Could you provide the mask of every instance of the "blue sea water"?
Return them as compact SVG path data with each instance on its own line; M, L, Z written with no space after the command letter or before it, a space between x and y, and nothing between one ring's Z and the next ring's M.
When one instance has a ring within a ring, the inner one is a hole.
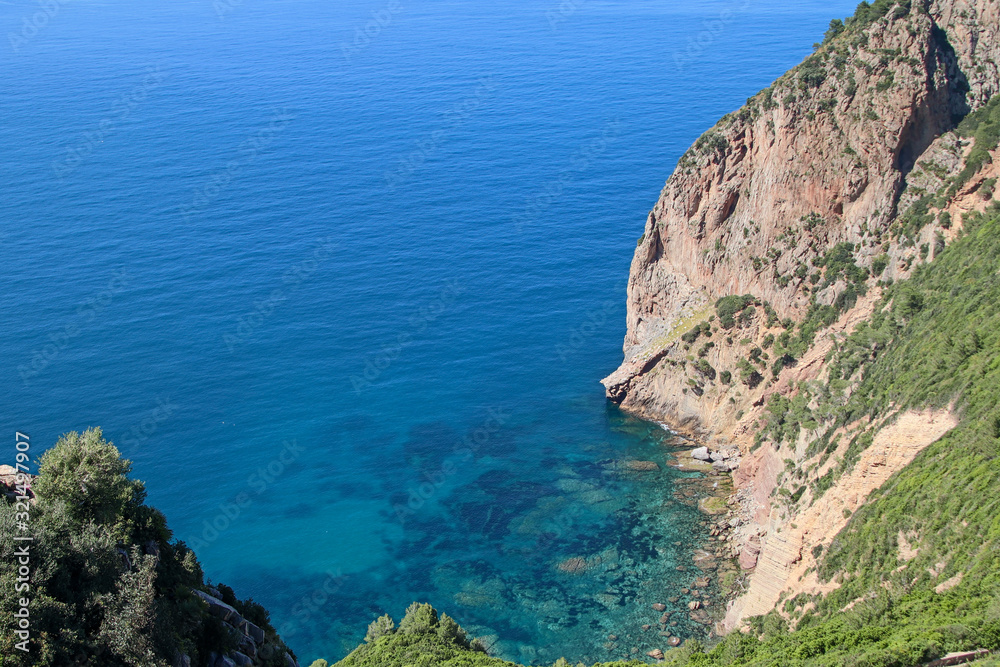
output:
M677 572L705 536L697 511L675 497L687 474L667 466L675 442L664 429L626 417L606 403L598 380L620 362L628 265L646 215L682 152L703 131L808 54L832 17L850 13L848 2L501 0L487 3L446 0L78 0L45 2L0 2L0 204L2 428L29 433L37 455L63 432L99 425L130 460L177 536L195 547L209 577L263 603L302 662L345 655L382 612L399 617L412 600L431 601L478 635L500 637L493 650L505 657L540 664L562 657L589 662L661 646L663 638L637 631L692 575ZM614 461L656 460L660 472L625 475ZM673 632L685 638L705 632L681 614ZM583 572L566 573L557 566L571 558L588 559Z

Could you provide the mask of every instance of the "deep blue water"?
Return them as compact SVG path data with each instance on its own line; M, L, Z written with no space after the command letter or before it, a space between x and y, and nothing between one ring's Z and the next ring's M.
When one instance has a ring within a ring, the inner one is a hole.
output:
M543 0L451 1L77 0L43 5L21 1L0 3L0 205L2 429L30 433L37 454L64 432L99 424L129 459L178 537L194 545L209 577L263 603L302 660L340 657L359 641L368 622L385 611L398 618L411 600L429 600L479 635L499 635L496 651L508 658L550 663L561 655L586 662L619 656L602 648L608 633L629 633L685 580L675 570L702 536L696 511L673 500L676 469L629 477L614 472L607 462L635 458L666 462L672 442L659 427L628 419L606 404L598 381L621 361L626 273L643 221L680 154L704 130L808 54L832 17L849 14L849 2ZM563 559L600 555L602 564L576 576L557 570ZM645 650L662 640L634 640Z

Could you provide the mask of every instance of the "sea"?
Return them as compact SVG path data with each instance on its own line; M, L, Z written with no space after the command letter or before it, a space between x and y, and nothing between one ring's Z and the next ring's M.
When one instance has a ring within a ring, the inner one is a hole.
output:
M621 363L628 267L648 213L682 153L700 134L812 52L832 18L850 14L854 3L823 0L533 0L6 0L0 3L0 341L0 420L12 462L15 430L29 435L36 457L65 433L98 426L121 451L178 538L195 549L208 578L262 604L302 664L342 658L362 640L368 623L384 613L399 619L413 601L429 602L486 641L495 655L529 664L608 660L663 647L652 603L678 607L668 633L687 639L707 636L671 598L691 582L691 554L708 539L704 518L678 491L697 474L672 465L675 452L690 446L660 426L630 418L608 402L598 381ZM627 461L656 462L656 470L634 472Z

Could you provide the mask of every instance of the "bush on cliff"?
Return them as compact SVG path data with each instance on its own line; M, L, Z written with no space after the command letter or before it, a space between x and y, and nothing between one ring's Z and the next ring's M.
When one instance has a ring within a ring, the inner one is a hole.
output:
M730 329L734 327L736 323L735 317L749 307L755 303L756 299L751 295L733 295L720 298L716 303L716 310L721 326L726 329Z

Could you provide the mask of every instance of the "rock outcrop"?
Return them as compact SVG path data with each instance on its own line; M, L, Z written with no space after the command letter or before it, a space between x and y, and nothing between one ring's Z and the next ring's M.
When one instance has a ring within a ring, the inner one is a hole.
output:
M882 286L907 277L955 236L967 211L980 210L997 198L993 187L1000 172L1000 152L953 192L950 178L964 167L972 141L953 132L962 118L1000 94L1000 4L987 0L932 0L899 4L880 17L855 21L841 34L832 34L814 55L716 124L682 157L647 220L630 269L624 363L603 382L609 398L633 414L667 425L706 446L692 455L721 469L738 460L734 475L741 516L730 540L743 568L752 572L751 595L726 617L731 629L748 613L766 613L785 589L803 554L833 537L843 521L818 522L809 531L775 537L777 525L811 525L789 511L776 519L775 495L787 465L798 467L807 461L806 445L818 432L802 434L791 455L756 439L769 402L776 396L794 399L801 382L824 378L832 342L872 315L880 300ZM775 341L824 305L837 314L821 323L798 355L779 354ZM861 503L881 473L859 482L848 476L829 491L829 503L859 484L852 498ZM717 300L740 295L749 296L724 315ZM899 455L881 464L889 474L913 459ZM852 434L870 431L873 438L885 424L858 426ZM709 453L732 448L740 454L716 460ZM936 414L937 425L950 423Z
M240 650L224 654L213 653L209 658L209 666L214 667L239 667L255 665L258 657L267 656L273 647L267 643L264 629L243 618L235 608L216 597L200 590L192 590L195 596L202 600L207 606L209 613L224 622L236 639ZM289 654L285 652L284 657L287 667L299 667L298 662Z

